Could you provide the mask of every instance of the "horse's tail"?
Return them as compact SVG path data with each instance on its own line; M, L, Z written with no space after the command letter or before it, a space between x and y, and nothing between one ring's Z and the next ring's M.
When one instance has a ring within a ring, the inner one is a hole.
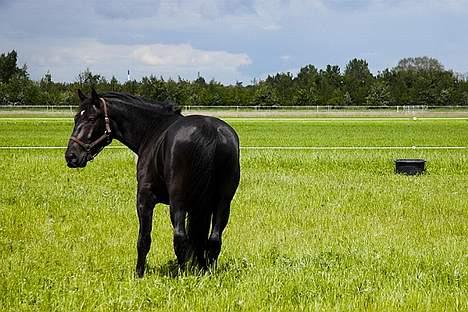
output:
M208 236L213 210L213 201L215 185L215 159L217 144L217 132L208 130L202 134L205 134L192 143L194 143L192 162L192 188L190 191L190 201L192 206L188 212L188 231L189 237L194 244L205 244Z
M201 205L199 206L207 205L212 196L212 192L214 180L215 164L215 158L217 142L217 138L216 133L209 132L210 136L206 135L198 139L194 145L192 161L192 185L193 189L192 196L192 201L196 206Z

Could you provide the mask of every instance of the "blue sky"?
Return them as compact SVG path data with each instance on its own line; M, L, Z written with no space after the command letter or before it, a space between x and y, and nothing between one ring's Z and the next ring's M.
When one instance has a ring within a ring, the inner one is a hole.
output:
M137 0L133 1L105 0L60 1L56 0L0 0L0 53L17 50L21 63L26 63L32 79L39 79L49 70L55 81L75 81L79 73L88 68L109 78L113 75L125 82L129 68L133 79L152 74L165 77L194 79L198 72L207 79L213 78L224 83L244 82L248 84L254 79L264 78L269 74L289 71L295 74L304 65L313 64L321 68L329 64L337 64L343 69L348 61L355 57L366 59L373 73L395 66L400 59L405 57L428 56L437 58L448 68L460 73L468 73L468 0L229 0Z

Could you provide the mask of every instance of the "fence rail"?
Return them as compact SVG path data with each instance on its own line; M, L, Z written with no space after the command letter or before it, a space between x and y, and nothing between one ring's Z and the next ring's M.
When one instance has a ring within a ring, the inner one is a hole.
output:
M423 105L407 105L385 106L334 106L330 105L324 106L317 105L311 106L283 106L279 105L271 106L255 106L249 105L227 106L195 106L191 105L182 107L184 111L196 111L213 110L224 111L228 110L233 111L298 111L325 112L330 111L368 111L377 110L395 112L431 111L436 110L461 111L468 111L468 106L464 105L441 106ZM36 111L45 111L49 112L58 111L68 111L72 112L77 110L79 106L69 105L0 105L0 111L13 111L17 110Z

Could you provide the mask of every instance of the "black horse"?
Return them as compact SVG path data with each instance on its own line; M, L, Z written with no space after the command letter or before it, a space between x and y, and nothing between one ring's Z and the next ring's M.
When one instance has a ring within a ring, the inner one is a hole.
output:
M202 268L215 264L221 249L222 233L228 221L230 210L230 204L238 186L240 177L239 154L239 140L237 134L228 124L214 117L202 116L182 116L179 110L169 103L150 103L138 97L127 94L111 92L98 95L93 88L90 98L86 96L79 90L80 108L75 117L75 124L65 155L68 166L72 168L83 167L115 138L124 144L138 155L137 172L137 210L139 221L139 232L137 244L138 257L136 267L136 275L141 278L144 274L146 257L150 248L153 210L156 203L170 204L170 215L173 228L173 243L178 262L181 267L191 259Z

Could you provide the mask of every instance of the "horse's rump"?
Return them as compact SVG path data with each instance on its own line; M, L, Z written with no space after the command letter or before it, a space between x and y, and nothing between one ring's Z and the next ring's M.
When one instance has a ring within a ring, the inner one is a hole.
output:
M194 115L193 118L186 118L184 124L180 126L177 124L173 125L176 133L169 132L168 139L172 141L166 145L166 154L170 162L167 174L172 178L169 184L169 189L170 197L174 196L186 202L191 207L186 207L190 210L198 210L211 205L216 196L216 172L223 169L218 167L222 164L217 160L226 158L226 153L236 153L235 150L229 151L222 147L226 144L221 136L219 129L220 125L217 120L205 117L196 119ZM178 192L183 189L183 194Z

